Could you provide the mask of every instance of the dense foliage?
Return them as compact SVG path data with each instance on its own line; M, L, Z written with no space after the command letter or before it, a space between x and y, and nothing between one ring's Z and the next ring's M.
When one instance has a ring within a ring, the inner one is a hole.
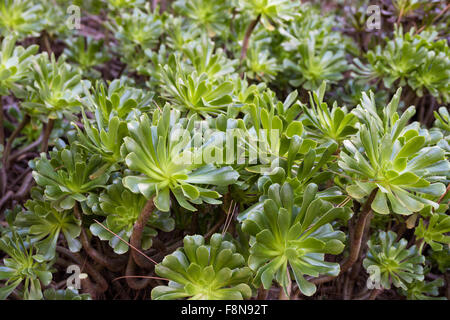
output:
M380 1L379 27L370 28L369 1L326 1L256 0L100 0L78 1L46 0L1 0L0 13L0 299L67 300L112 299L449 299L450 267L450 115L450 62L448 5L443 1ZM67 281L74 266L82 273L74 284ZM80 6L79 27L73 5Z

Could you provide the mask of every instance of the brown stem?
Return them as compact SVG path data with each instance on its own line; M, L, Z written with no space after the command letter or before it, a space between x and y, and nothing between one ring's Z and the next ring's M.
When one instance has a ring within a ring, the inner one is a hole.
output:
M371 300L375 300L377 296L383 292L383 289L376 289L372 290L368 299Z
M2 167L2 169L0 171L0 192L3 196L5 194L7 185L7 176L6 171L4 167Z
M269 292L269 290L265 290L262 286L258 289L257 297L256 300L266 300Z
M13 198L16 200L21 200L25 198L28 194L34 182L33 177L31 172L29 172L25 177L21 186L17 192L15 193Z
M4 125L3 126L4 120L4 116L2 100L2 96L0 96L0 145L4 145L5 140ZM0 169L0 192L2 196L5 194L7 181L6 173L3 168L1 171Z
M13 181L10 185L10 186L14 186L24 179L24 177L30 173L31 171L32 173L32 169L30 167L25 170L18 176Z
M402 18L404 12L404 8L402 7L400 10L399 16L397 22L397 24L399 24Z
M430 97L430 99L431 105L429 105L425 118L423 124L427 126L429 126L432 121L434 117L433 116L433 112L435 109L436 105L436 101L434 98ZM423 105L422 108L424 107Z
M49 140L52 130L54 126L54 119L49 119L47 124L45 126L42 144L41 147L41 152L47 152L48 148Z
M42 35L42 39L44 43L45 48L49 56L52 54L52 51L49 39L49 37L48 33L44 30L44 31Z
M117 277L112 273L110 272L106 272L105 275L106 280L111 284L116 293L117 294L113 297L114 301L118 296L121 300L130 300L130 296L125 292L125 288L121 285L120 281L115 281L113 280Z
M359 217L356 225L353 239L351 243L350 253L347 259L341 267L341 273L347 271L357 260L359 256L363 234L364 234L364 230L369 216L372 211L371 205L379 188L375 188L371 193L363 207Z
M450 184L449 184L446 189L446 190L443 195L441 195L437 202L439 204L441 203L444 198L448 193L450 190Z
M290 297L292 293L292 282L290 278L290 275L289 270L287 267L288 282L289 283L286 289L287 289L287 294L284 290L284 288L280 286L279 300L290 300Z
M152 0L151 3L151 7L152 11L156 11L155 10L158 4L158 0Z
M371 205L379 188L375 188L371 193L368 198L363 207L356 224L353 238L351 242L350 252L348 258L341 264L339 276L348 270L358 259L360 251L363 236L366 223L371 212ZM311 280L311 282L315 284L319 284L331 281L336 277L333 276L326 276L317 278Z
M133 231L130 239L130 243L132 246L141 250L142 235L145 227L151 215L155 208L153 198L150 198L146 203L133 227ZM138 266L142 268L150 268L154 266L146 259L142 255L142 254L135 250L131 250L131 255Z
M290 300L289 298L284 291L283 287L282 289L281 287L280 290L278 300Z
M433 19L431 24L435 23L450 7L450 4L448 4L437 16ZM417 34L421 32L425 29L426 25L423 25L421 28L416 31L416 35Z
M155 237L154 239L153 237L153 247L158 251L164 254L167 252L167 247L165 243L159 239Z
M19 134L22 129L27 125L31 118L27 115L25 115L24 119L23 119L13 132L9 137L4 150L3 157L3 166L5 170L9 167L10 163L8 162L8 158L11 151L12 144L15 139Z
M44 132L42 132L38 139L33 142L25 147L14 152L13 152L9 158L9 162L13 162L22 155L32 150L41 144L43 139Z
M13 197L14 193L10 190L1 198L0 203L0 209Z
M369 296L370 295L369 290L367 287L368 286L364 286L359 293L358 293L354 296L354 300L366 300Z
M4 120L3 105L2 100L2 96L0 96L0 144L4 145L5 137L4 130L4 126L3 124Z
M261 15L258 15L250 24L247 29L245 34L241 51L240 60L240 65L246 57L247 52L249 43L250 37L252 33L259 21L261 17Z
M344 300L351 300L352 298L355 281L360 273L363 258L367 249L367 245L366 245L370 235L370 222L373 216L372 212L368 218L365 225L362 241L363 246L361 247L359 257L355 265L351 268L351 272L348 277L349 281L346 288L346 295L344 295Z
M133 250L129 256L128 265L127 263L126 272L126 277L127 275L126 281L129 287L135 290L141 290L148 286L150 284L151 280L150 278L146 278L140 279L135 278L135 272L136 266L135 261L132 254Z
M445 293L448 300L450 300L450 272L446 272L444 276L445 277L446 287L446 293Z

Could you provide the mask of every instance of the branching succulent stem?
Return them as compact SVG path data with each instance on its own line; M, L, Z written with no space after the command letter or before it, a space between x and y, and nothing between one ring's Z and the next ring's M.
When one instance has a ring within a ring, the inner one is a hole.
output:
M143 277L142 279L138 279L138 278L135 273L136 265L134 258L132 253L135 251L132 251L129 256L128 264L127 264L125 276L126 276L126 281L129 287L135 290L141 290L148 286L150 283L152 279L148 277Z
M23 128L29 123L30 119L31 118L27 115L26 114L24 118L12 133L8 139L3 155L3 167L5 171L8 167L9 167L10 163L8 160L11 150L12 144Z
M358 218L355 228L353 238L351 242L350 252L348 258L342 263L340 268L340 272L338 276L346 272L358 259L365 227L371 212L372 212L371 205L373 201L378 190L376 187L371 193L366 201ZM331 281L337 277L331 276L325 276L317 278L311 280L312 283L317 284L325 283Z
M240 60L241 65L243 61L246 58L249 42L251 35L253 31L257 25L261 17L261 15L258 15L249 25L247 29L245 34L241 51Z
M141 246L142 236L144 229L155 208L154 202L152 197L146 203L140 214L138 219L134 225L132 234L130 238L130 243L132 246L141 250ZM136 250L132 250L131 255L138 266L142 268L150 268L154 266L138 252Z
M32 150L40 145L41 145L43 138L44 132L42 132L42 133L37 140L36 140L30 144L12 153L9 158L9 162L12 162L21 156Z
M258 289L257 300L266 300L269 292L269 290L265 290L262 286Z
M45 125L43 139L40 152L47 152L50 136L54 126L54 119L49 119L47 124Z
M371 300L375 300L377 296L383 292L383 289L376 289L372 290L368 299Z
M21 200L25 198L28 194L34 182L31 171L25 177L21 186L18 191L14 194L13 199L16 200Z
M4 133L4 127L3 123L4 119L3 105L2 101L2 97L0 95L0 144L4 145L5 136Z
M433 19L431 24L434 24L438 19L444 15L446 11L450 8L450 4L447 4L447 6ZM427 26L426 24L421 27L421 28L416 31L416 34L418 34L422 32L426 27Z

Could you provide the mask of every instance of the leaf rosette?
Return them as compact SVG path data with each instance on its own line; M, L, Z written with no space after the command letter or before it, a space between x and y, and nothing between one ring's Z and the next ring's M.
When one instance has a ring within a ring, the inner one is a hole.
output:
M116 234L125 241L128 242L132 234L134 225L148 200L140 194L135 194L123 187L122 183L119 180L108 186L105 191L99 196L94 213L107 217L103 223L107 228ZM175 225L175 221L170 216L169 212L163 212L155 210L151 215L143 231L141 241L141 246L143 250L149 249L152 245L152 238L158 234L157 229L167 232L173 231ZM109 244L117 254L122 254L128 252L129 246L116 236L97 223L93 223L90 227L91 232L102 240L107 240Z
M249 267L256 272L254 283L257 287L262 284L265 289L270 289L273 279L277 282L287 291L293 277L304 295L311 296L316 292L316 286L305 279L306 275L317 277L321 274L336 275L340 272L339 264L325 261L325 254L339 254L343 251L345 236L343 232L334 230L331 223L338 219L345 221L351 217L351 209L343 207L334 207L331 203L315 197L318 189L316 184L309 184L304 194L301 207L294 205L294 194L290 185L286 183L281 186L274 183L269 189L269 198L264 201L263 208L250 213L243 223L242 229L254 237L251 241L250 254L248 262Z
M155 273L170 280L168 286L157 286L152 291L152 300L168 300L186 298L193 300L240 300L251 297L252 291L248 284L252 275L251 270L245 266L245 260L241 254L237 253L235 245L228 241L224 241L221 234L213 234L207 246L203 236L197 235L184 237L184 246L173 253L165 257L162 262L155 267Z
M131 137L126 137L124 141L128 154L125 159L127 166L132 170L137 171L143 174L139 176L130 175L123 178L123 185L135 193L141 193L148 199L153 196L156 207L163 212L169 211L171 193L181 206L191 211L197 211L193 204L200 204L204 202L212 204L218 204L220 195L217 191L198 185L227 186L237 181L239 174L229 166L217 168L213 163L205 164L203 156L208 150L217 149L213 143L203 143L195 148L195 142L198 137L195 133L192 135L195 117L181 120L179 111L173 110L167 105L161 114L155 111L152 123L146 114L142 115L138 121L132 121L127 124Z

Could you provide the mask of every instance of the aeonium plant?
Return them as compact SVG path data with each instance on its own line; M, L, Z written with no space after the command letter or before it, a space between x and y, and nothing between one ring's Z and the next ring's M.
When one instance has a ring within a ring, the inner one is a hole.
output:
M167 104L161 112L154 111L152 122L147 114L142 115L138 121L130 121L127 126L131 136L124 138L124 144L126 155L125 162L129 169L141 173L141 175L129 175L123 178L123 185L135 193L141 193L148 199L153 197L155 206L162 211L170 211L171 194L181 206L191 211L197 211L193 204L200 204L204 202L212 204L218 204L219 193L209 186L227 186L237 181L239 174L228 166L217 167L214 163L205 163L203 156L209 150L216 149L213 143L203 143L199 146L194 145L198 138L193 131L195 118L180 118L180 112Z
M133 227L138 219L147 201L143 195L133 193L122 185L120 178L114 180L113 184L107 186L104 192L102 192L97 198L94 193L87 202L92 208L94 214L104 216L107 218L102 222L109 230L97 223L92 223L90 227L92 234L97 236L102 240L108 240L109 245L113 248L115 253L120 254L126 253L129 248L128 243L133 231ZM169 213L155 210L150 217L145 226L142 234L141 245L142 249L146 250L152 246L152 238L158 234L157 229L167 232L173 231L176 222L171 218Z
M410 107L400 116L397 110L401 92L400 88L387 107L383 109L382 115L378 115L378 110L375 105L373 93L370 98L364 93L360 104L355 111L362 123L357 134L352 139L344 141L338 164L350 176L351 182L345 190L355 199L361 199L369 195L373 190L377 190L370 207L376 212L383 214L388 214L392 211L397 214L408 215L423 209L425 205L430 205L437 209L439 205L435 201L445 192L446 186L440 181L445 181L446 177L450 171L450 162L446 159L444 150L437 146L427 146L425 137L413 126L407 126L408 120L413 116L415 111L414 107ZM434 201L420 195L430 195Z
M3 39L1 43L0 60L0 96L8 95L10 89L17 96L23 95L23 85L29 79L28 72L28 68L34 56L33 56L38 50L38 46L34 45L25 48L21 46L16 46L16 38L12 36L8 36ZM20 94L21 90L22 94Z
M9 35L15 35L22 39L28 36L37 36L45 26L44 19L40 19L44 13L44 6L40 3L36 3L32 0L6 0L1 2L0 3L0 34L4 36Z
M250 242L250 256L248 262L249 267L256 273L253 283L257 286L261 285L266 289L271 288L273 279L281 285L288 296L290 294L291 282L295 280L301 292L309 297L316 292L316 285L306 280L305 276L317 277L322 274L338 276L340 269L339 263L325 261L325 254L339 255L344 249L345 233L334 230L331 224L339 219L345 221L351 217L351 210L347 207L334 207L331 203L315 197L319 188L314 184L308 185L304 193L301 206L294 205L294 193L288 182L281 186L274 183L269 189L269 197L264 201L263 208L251 212L243 222L242 230L254 237Z
M50 151L50 161L47 157L45 153L31 163L33 168L33 177L38 185L43 187L45 200L50 201L52 205L56 210L60 211L72 209L77 202L82 202L86 201L88 192L100 187L104 187L109 178L109 174L104 172L99 175L95 173L105 164L99 155L88 155L81 149L73 144L59 150Z
M53 53L50 58L46 51L35 59L32 64L32 83L26 88L30 93L30 97L23 104L30 115L39 117L44 122L48 122L50 127L53 126L55 119L59 119L65 117L72 118L74 112L78 111L81 104L79 100L83 92L83 85L89 87L91 82L81 79L81 71L66 62L64 56L60 57L57 61Z
M162 262L155 267L156 273L162 277L166 277L169 281L168 285L155 287L152 291L152 300L169 300L185 298L192 300L240 300L251 297L252 291L248 284L252 275L251 270L245 266L245 258L237 252L234 244L223 239L222 234L212 234L209 244L205 244L205 238L200 235L186 236L183 241L185 245L173 253L165 257Z
M161 87L163 90L163 97L172 103L177 108L189 115L195 114L199 114L205 117L225 113L226 110L233 102L232 94L233 90L233 83L227 79L220 77L220 81L210 77L204 68L201 73L186 69L181 63L180 59L174 55L171 55L167 64L160 69Z
M243 111L249 114L245 117L244 134L242 139L248 146L248 151L244 153L250 164L245 167L245 171L260 174L257 184L258 189L265 193L272 183L278 183L289 182L294 190L295 198L300 200L307 184L313 182L319 184L324 182L331 177L331 173L324 170L331 161L338 147L337 143L330 139L322 138L320 146L314 136L308 136L312 130L306 131L300 119L302 106L297 100L297 91L290 93L284 102L278 101L272 91L268 90L259 95L255 95L253 102L245 105ZM259 156L259 160L256 164L252 164L252 156L256 150ZM238 126L241 119L237 119Z
M63 235L71 252L75 252L79 251L81 247L81 243L77 239L81 232L80 221L75 218L71 211L59 211L52 207L50 202L45 200L42 190L34 187L31 192L32 198L25 203L26 210L19 212L15 220L15 225L19 227L22 232L26 232L30 235L30 239L37 250L38 254L42 255L44 259L49 260L53 259L55 255L56 246L60 236Z
M376 239L370 240L368 243L369 250L367 255L362 264L367 271L370 267L376 272L371 272L379 278L374 280L379 281L383 289L390 289L392 284L397 287L407 290L407 285L412 283L415 280L421 281L424 279L423 270L423 265L425 258L419 253L418 249L415 245L407 249L407 242L404 238L396 242L397 234L391 231L387 232L381 231Z
M52 277L51 266L54 261L45 261L41 255L35 254L33 247L27 239L23 239L16 231L12 230L12 234L8 236L3 236L0 240L0 250L7 255L3 260L3 265L0 265L0 280L7 280L0 288L0 300L4 300L17 288L22 285L18 291L19 296L26 300L38 300L42 299L42 285L46 286L50 284Z
M97 171L97 176L109 170L118 170L118 165L125 161L120 151L124 137L128 135L127 120L138 117L141 113L148 110L153 96L152 94L136 88L128 87L126 77L112 81L107 88L101 81L97 82L91 90L85 87L84 90L85 96L82 100L83 105L82 114L83 129L80 128L78 124L72 123L78 132L78 136L74 143L92 153L101 155L102 159L106 162L103 167ZM88 112L92 113L92 119L85 114Z
M330 110L326 102L323 101L326 87L326 82L324 81L318 90L311 95L310 92L310 108L306 104L302 104L302 112L303 110L302 123L307 129L308 135L325 144L333 141L340 145L346 139L357 132L356 124L358 120L356 116L350 112L348 112L346 107L339 108L335 101Z
M222 34L227 31L229 20L231 16L231 1L227 0L210 1L206 0L193 0L189 1L181 0L176 0L172 6L175 11L187 17L188 22L192 24L195 27L207 31L210 36L213 36L217 33Z

